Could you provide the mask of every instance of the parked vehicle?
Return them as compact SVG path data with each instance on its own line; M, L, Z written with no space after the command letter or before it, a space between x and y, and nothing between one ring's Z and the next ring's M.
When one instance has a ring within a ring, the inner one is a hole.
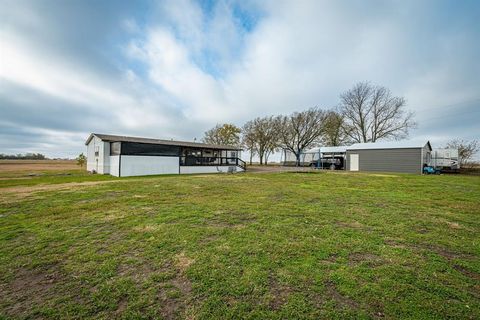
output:
M323 158L319 160L312 160L310 163L310 167L320 169L340 170L343 169L343 163L344 159L340 157L337 157L333 158Z
M441 172L440 170L435 168L431 166L424 166L423 169L423 173L426 174L440 174Z

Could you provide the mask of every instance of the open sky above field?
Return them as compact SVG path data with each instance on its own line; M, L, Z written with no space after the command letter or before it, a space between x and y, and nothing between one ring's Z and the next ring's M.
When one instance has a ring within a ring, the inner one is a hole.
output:
M74 156L84 150L83 142L90 132L96 132L188 140L200 139L204 131L218 123L229 122L239 125L257 116L287 113L315 106L329 108L338 104L340 94L359 81L367 80L387 87L407 99L408 108L415 111L419 127L411 136L430 139L435 147L454 137L470 139L480 137L480 65L477 60L480 55L480 3L476 1L123 1L0 1L0 153L41 152L51 156Z

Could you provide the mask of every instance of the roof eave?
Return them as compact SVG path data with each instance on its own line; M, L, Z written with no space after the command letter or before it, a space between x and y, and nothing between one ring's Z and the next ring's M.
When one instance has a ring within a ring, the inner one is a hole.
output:
M95 133L91 133L87 139L85 143L85 145L88 145L95 135Z

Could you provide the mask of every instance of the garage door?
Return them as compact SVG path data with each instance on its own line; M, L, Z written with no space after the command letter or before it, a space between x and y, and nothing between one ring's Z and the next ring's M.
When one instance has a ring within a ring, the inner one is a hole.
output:
M359 169L359 155L357 154L350 154L350 171L358 171Z

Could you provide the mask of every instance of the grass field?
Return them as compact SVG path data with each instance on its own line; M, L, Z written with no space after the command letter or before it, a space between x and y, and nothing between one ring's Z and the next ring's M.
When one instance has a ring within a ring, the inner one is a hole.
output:
M85 174L75 168L57 171L45 171L39 176L31 176L21 171L0 172L0 318L154 318L221 319L416 318L428 319L449 318L478 319L480 315L480 176L424 176L387 174L299 173L290 172L257 174L169 176L121 178Z

